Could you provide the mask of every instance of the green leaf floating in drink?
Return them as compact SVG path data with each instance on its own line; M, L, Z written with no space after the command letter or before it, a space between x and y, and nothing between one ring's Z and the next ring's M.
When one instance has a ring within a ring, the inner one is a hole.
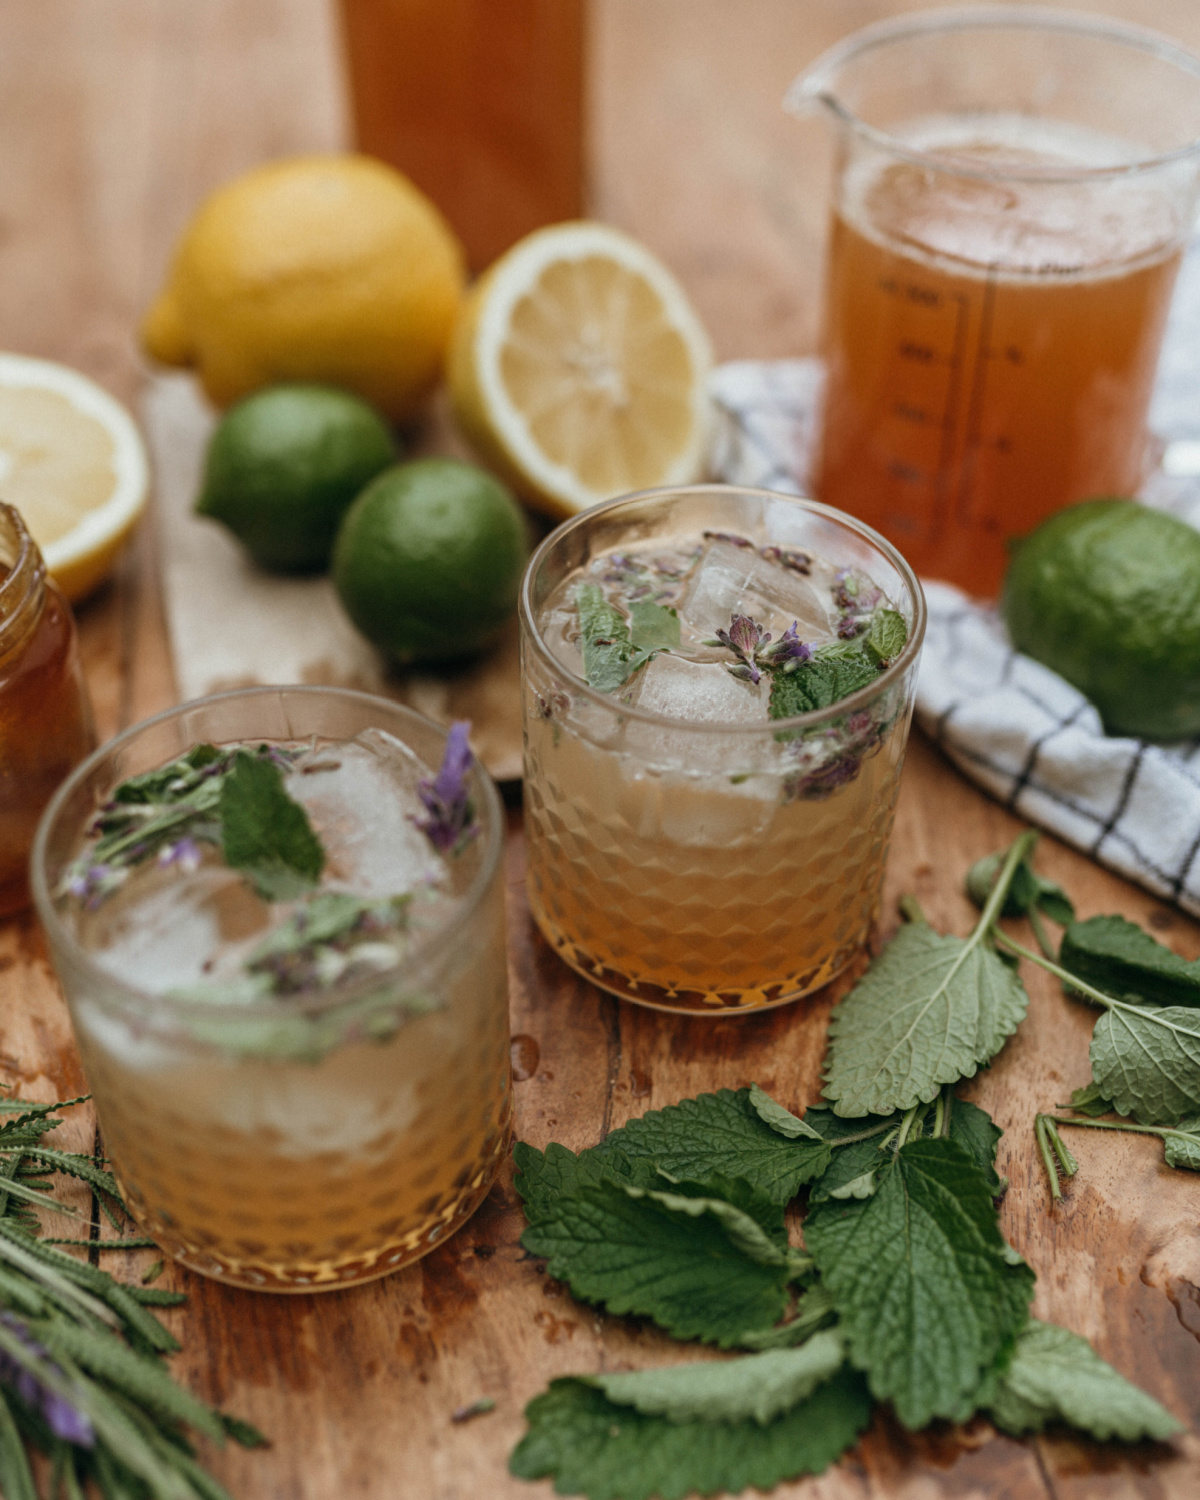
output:
M647 601L636 602L631 606L629 619L605 599L597 584L581 584L575 595L581 630L581 646L587 683L601 691L610 692L621 686L660 651L680 645L680 620L675 610Z

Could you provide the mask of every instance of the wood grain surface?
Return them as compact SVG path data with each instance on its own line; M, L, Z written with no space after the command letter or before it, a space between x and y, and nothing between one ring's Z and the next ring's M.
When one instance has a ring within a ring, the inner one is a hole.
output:
M208 188L270 155L341 144L346 126L333 12L319 0L8 0L0 15L0 346L74 364L132 403L144 378L132 331L190 211ZM212 1468L239 1500L470 1500L551 1494L507 1478L504 1458L522 1431L521 1408L553 1375L679 1358L683 1352L649 1328L600 1316L573 1301L517 1244L523 1223L507 1171L467 1229L412 1268L362 1289L316 1297L274 1298L231 1291L175 1269L162 1280L190 1295L173 1320L185 1346L175 1368L190 1387L260 1425L275 1442L269 1452L210 1454ZM837 36L907 6L880 0L595 0L592 27L595 210L650 242L680 272L725 356L809 353L814 337L829 151L821 131L783 118L777 102L790 76ZM1200 1185L1191 1174L1167 1172L1153 1141L1074 1133L1082 1173L1052 1211L1033 1148L1032 1117L1085 1079L1091 1013L1069 1004L1043 975L1029 975L1031 1014L998 1062L966 1090L1005 1127L999 1169L1010 1177L1003 1229L1039 1272L1037 1311L1092 1339L1101 1353L1195 1427L1200 1420ZM520 1136L586 1146L629 1117L703 1090L757 1080L795 1110L816 1099L826 1019L840 984L810 1003L755 1018L687 1022L622 1005L572 975L531 928L523 899L521 834L515 825L509 853L512 1004ZM1061 1436L1015 1443L980 1422L910 1438L881 1417L856 1451L823 1478L779 1487L777 1495L808 1499L1185 1500L1200 1493L1200 1442L1120 1451ZM936 925L963 932L972 920L960 881L971 860L1009 840L1018 826L915 738L904 779L878 943L893 929L897 894L914 891ZM83 653L103 735L175 701L160 604L152 517L107 587L81 610ZM40 1099L71 1096L85 1087L63 1004L34 921L0 923L0 1080ZM1188 956L1200 955L1200 927L1047 839L1042 865L1074 893L1083 915L1121 910ZM1096 8L1154 25L1200 47L1200 7L1192 0L1131 0ZM457 1426L451 1413L484 1395L497 1401L493 1413ZM154 1257L125 1257L130 1272Z

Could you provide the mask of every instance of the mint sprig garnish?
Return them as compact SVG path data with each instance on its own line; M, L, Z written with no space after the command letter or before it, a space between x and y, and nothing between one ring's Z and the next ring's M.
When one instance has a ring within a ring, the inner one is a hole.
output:
M578 586L575 596L581 631L581 648L586 679L589 685L603 692L612 692L661 651L678 647L681 639L678 615L675 610L647 601L639 601L631 605L629 620L607 600L597 585L585 583Z
M92 819L84 852L66 869L58 893L71 896L92 910L122 885L134 869L154 858L162 866L176 865L188 870L199 864L201 845L221 846L224 839L222 801L225 785L241 756L259 762L280 773L289 769L304 751L300 748L262 744L252 749L241 746L220 748L200 743L177 760L122 782Z
M239 750L222 782L218 806L221 828L221 850L227 865L245 874L265 901L293 900L317 884L325 863L324 851L303 807L287 794L281 769L270 760Z

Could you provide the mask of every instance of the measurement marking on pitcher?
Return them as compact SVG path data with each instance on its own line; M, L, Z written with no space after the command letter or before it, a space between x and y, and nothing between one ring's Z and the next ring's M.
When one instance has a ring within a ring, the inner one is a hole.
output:
M1000 265L994 262L989 265L985 284L976 354L973 364L957 504L959 524L969 524L970 497L981 442L982 414L988 361Z
M937 467L931 512L929 534L936 537L941 534L946 522L949 505L948 493L959 402L961 398L961 380L970 302L963 293L954 293L956 306L954 342L942 422L942 437Z

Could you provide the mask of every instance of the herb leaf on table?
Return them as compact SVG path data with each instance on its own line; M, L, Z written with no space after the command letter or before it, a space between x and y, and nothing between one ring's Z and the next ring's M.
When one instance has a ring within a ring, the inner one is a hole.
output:
M675 1336L730 1346L745 1332L770 1327L780 1320L787 1303L786 1286L795 1274L785 1249L754 1218L726 1201L633 1187L614 1180L604 1180L556 1200L522 1235L521 1245L532 1254L548 1257L548 1274L567 1283L580 1299L603 1303L611 1313L646 1315Z
M871 1403L860 1376L844 1368L805 1399L764 1426L755 1420L674 1422L613 1401L593 1385L576 1378L559 1379L525 1408L530 1429L510 1457L510 1471L527 1480L553 1476L559 1494L583 1493L607 1500L679 1500L690 1494L740 1493L750 1487L766 1490L783 1480L822 1472L853 1443L870 1421Z
M764 1426L808 1396L845 1364L844 1340L836 1329L817 1333L797 1347L725 1360L710 1360L660 1368L583 1377L618 1405L630 1406L647 1415L660 1415L675 1423L699 1420L722 1422L752 1420Z
M317 883L325 863L324 851L303 807L288 795L281 770L270 760L239 750L222 782L219 802L222 852L227 865L245 873L265 900L291 900L305 893Z
M792 1140L783 1136L764 1120L752 1101L750 1088L735 1091L726 1089L688 1099L628 1122L592 1150L602 1158L615 1151L629 1160L645 1159L675 1178L706 1182L714 1175L747 1181L780 1206L791 1200L802 1185L824 1172L829 1160L829 1146L803 1134Z
M1152 1398L1126 1380L1094 1352L1086 1340L1058 1326L1031 1318L1017 1339L1014 1354L989 1403L995 1424L1011 1434L1042 1431L1049 1421L1063 1420L1101 1440L1116 1438L1131 1442L1147 1438L1164 1440L1184 1430L1184 1426Z
M824 1202L811 1209L804 1227L805 1242L840 1315L852 1362L865 1371L874 1396L892 1401L901 1423L914 1430L938 1416L960 1421L972 1413L980 1384L1025 1320L1033 1281L1009 1264L986 1177L959 1145L947 1139L907 1141L880 1173L876 1193L860 1203Z
M1071 973L1117 996L1163 1006L1200 1006L1200 962L1186 962L1134 923L1116 915L1095 917L1069 925L1063 935L1058 962Z
M836 1005L831 1015L824 1092L837 1114L847 1117L889 1113L933 1100L943 1086L972 1075L993 1057L1026 1014L1028 998L1017 973L994 952L990 939L993 923L1006 898L1015 871L1037 836L1025 833L1014 843L974 931L966 940L940 934L922 920L901 929L859 983Z

